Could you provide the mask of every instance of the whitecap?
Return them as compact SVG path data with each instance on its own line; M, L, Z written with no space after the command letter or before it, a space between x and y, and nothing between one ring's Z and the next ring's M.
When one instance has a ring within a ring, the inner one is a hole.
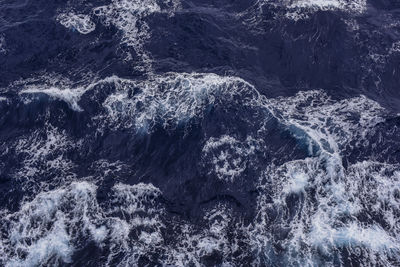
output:
M117 90L116 92L108 96L103 105L108 114L97 118L103 122L107 122L109 127L126 128L135 128L144 132L151 132L154 125L161 124L166 128L173 129L179 125L188 121L194 118L202 118L208 107L215 105L222 101L230 102L232 104L240 100L233 97L244 92L243 102L250 105L250 102L246 102L247 98L253 98L252 94L256 93L253 87L242 79L236 77L220 76L214 74L200 73L168 73L168 74L157 76L152 76L149 80L143 81L139 81L115 78L111 80ZM133 98L129 95L133 90L134 92ZM225 95L224 99L218 96Z
M86 91L85 88L77 88L73 89L67 88L59 88L55 87L41 88L41 86L31 86L27 88L26 88L20 92L20 95L33 94L45 94L53 98L59 99L67 103L71 108L72 109L79 112L84 110L78 105L80 98L84 93Z
M79 14L75 14L75 13L71 11L71 12L59 14L57 17L57 21L65 27L72 30L75 30L82 34L87 34L95 30L96 26L94 22L92 22L90 17L89 15Z
M295 0L291 1L287 0L259 0L256 5L258 8L252 10L252 12L262 12L261 6L268 5L278 6L284 9L283 17L296 21L310 18L310 15L318 11L338 11L345 12L352 15L356 16L362 14L366 11L367 7L366 0ZM260 14L252 14L252 16L256 17ZM280 14L276 14L279 16Z

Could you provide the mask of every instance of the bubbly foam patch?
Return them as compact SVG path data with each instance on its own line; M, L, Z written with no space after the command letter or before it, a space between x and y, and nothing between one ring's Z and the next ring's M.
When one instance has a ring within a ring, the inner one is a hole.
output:
M224 135L218 138L211 137L206 143L203 148L203 153L204 161L212 164L213 173L220 179L223 180L232 181L243 173L249 163L249 157L254 154L257 147L257 141L250 137L243 141L240 141L228 135Z
M380 191L385 196L391 197L398 187L398 178L386 175L380 183L391 184L393 189L378 187L374 189L363 181L369 181L365 168L381 168L380 172L386 172L388 168L400 171L399 166L387 166L372 162L364 162L361 169L359 164L351 166L349 171L344 170L339 163L325 163L326 158L310 158L305 160L300 160L286 163L282 166L267 170L265 180L260 179L261 188L265 195L261 194L258 200L258 217L249 233L252 246L260 253L261 257L270 258L272 263L274 257L284 258L287 264L294 264L309 265L317 262L332 263L329 259L333 257L343 257L335 250L344 248L354 257L360 257L366 262L393 266L389 259L399 257L400 248L397 241L399 237L399 229L395 224L399 222L396 217L398 206L390 205L388 209L381 206L388 201L384 199L374 200L374 195ZM361 214L371 214L371 205L378 205L375 209L377 217L371 221L358 219ZM277 227L287 235L282 241L280 236L269 230L272 227ZM271 249L272 244L278 244L284 248L280 254ZM386 224L377 218L385 218L392 227L387 228ZM271 221L271 211L279 216ZM299 195L292 203L287 200L293 198L293 194ZM300 187L293 180L298 180L300 176ZM361 177L355 180L354 175ZM330 168L336 169L334 174ZM378 177L372 184L377 183ZM273 202L268 201L272 196Z
M327 94L322 91L299 92L296 96L287 98L279 98L268 100L272 112L286 124L294 129L299 129L304 132L309 136L310 140L317 143L319 148L328 153L333 154L337 154L354 140L356 146L368 145L368 141L365 136L371 132L376 124L383 121L386 113L384 109L377 103L363 96L337 101L330 98Z
M113 188L113 195L114 199L113 206L104 209L100 207L96 199L96 186L89 182L75 182L71 184L52 191L42 192L30 201L26 201L18 212L5 214L0 220L1 229L7 237L1 239L1 247L4 253L0 257L1 262L8 266L21 266L47 264L66 263L70 262L73 252L83 247L81 238L85 239L83 243L93 241L100 246L107 240L111 243L109 254L118 253L125 249L130 252L127 256L134 254L146 253L146 245L153 246L158 232L153 233L148 230L134 229L142 225L156 230L158 219L152 215L158 216L162 213L151 208L154 203L154 197L160 194L159 190L152 185L140 184L131 186L119 184ZM139 240L130 240L127 235L132 231L139 231L140 235ZM118 211L123 213L124 219L120 219L114 213ZM149 213L148 217L144 217L144 213Z
M145 18L152 14L156 13L165 12L173 14L174 10L178 8L179 2L175 0L167 0L163 1L151 0L113 0L109 5L97 7L93 9L93 14L101 19L105 25L111 25L117 28L122 33L122 44L133 48L137 54L141 57L145 64L144 67L148 69L151 62L150 56L147 51L144 50L143 47L150 37L151 30L145 20Z
M368 227L370 228L364 228L356 223L352 223L349 225L344 227L340 227L336 229L328 228L317 229L313 228L311 234L311 238L314 245L324 248L328 246L346 247L359 246L364 246L374 251L386 250L390 252L392 250L398 250L399 246L395 238L391 237L388 233L378 226Z
M283 16L289 19L296 20L308 19L312 14L318 11L338 11L345 12L349 14L356 15L362 14L366 9L367 4L365 0L295 0L291 1L287 0L261 0L257 2L258 7L265 5L271 5L283 8L284 10Z
M50 167L54 167L60 169L62 163L58 164L49 158L54 152L59 151L64 151L69 148L74 146L73 142L69 140L65 133L55 128L49 126L44 130L44 136L42 131L35 131L30 135L25 138L19 139L15 149L19 153L26 155L24 163L30 171L35 172L35 165L39 167L38 161L46 161L46 165ZM59 159L58 157L53 160L57 161ZM30 176L26 172L25 175Z
M125 60L131 61L133 56L129 50L124 47L132 48L134 52L139 58L138 65L135 66L138 70L151 72L151 55L144 48L145 43L148 41L151 35L151 30L145 19L155 13L165 13L169 15L173 15L175 11L179 8L180 4L179 0L112 0L109 4L92 8L88 5L91 10L90 14L79 14L74 11L65 11L57 16L57 21L65 27L77 31L82 34L88 34L96 29L96 24L92 21L96 16L103 25L114 27L119 31L121 38L122 51L124 52Z
M146 81L138 81L115 78L112 82L117 90L104 101L103 106L107 111L107 115L98 119L108 122L111 127L126 128L135 128L139 130L147 132L152 130L155 125L162 125L168 129L174 129L180 124L184 123L194 118L202 118L209 107L221 104L224 102L232 104L244 100L245 103L250 104L251 99L246 103L246 99L256 92L251 89L251 85L241 79L234 77L225 77L212 74L186 74L173 73L163 76L155 76ZM236 99L234 98L243 92L243 99Z
M398 258L400 250L398 245L399 229L395 226L398 221L397 201L392 197L397 194L399 166L370 161L366 161L344 168L342 162L345 149L350 146L361 147L367 144L366 133L374 130L374 126L385 118L386 111L376 103L362 96L344 100L334 100L321 91L299 92L295 97L267 99L266 104L275 117L288 127L294 135L303 139L304 133L310 141L318 146L318 150L312 153L313 157L288 162L280 166L271 165L260 179L260 188L263 192L258 198L258 217L250 233L251 244L263 259L272 264L275 257L283 258L286 265L311 265L317 262L332 264L335 257L343 261L342 255L336 251L343 248L354 257L362 258L363 262L372 262L376 264L393 265L393 258ZM285 233L286 239L268 229L271 227L278 227L280 232ZM278 252L272 249L273 244L283 247L283 252ZM275 214L271 222L271 210ZM261 239L269 241L260 242ZM382 205L388 205L384 209Z
M293 0L295 1L290 1L288 5L289 8L317 8L322 10L337 9L354 11L360 12L364 10L366 5L366 1L364 0Z
M37 265L52 261L70 262L70 257L74 250L71 238L74 229L79 232L91 227L94 227L88 219L88 209L96 209L97 205L94 201L95 186L84 182L82 183L76 183L67 188L62 188L45 193L41 193L30 202L23 203L19 212L12 214L8 214L1 219L1 228L8 226L8 238L2 240L3 246L6 246L5 253L2 257L4 263L11 266L32 265ZM82 228L78 225L82 222L84 224Z
M176 245L169 249L165 263L170 265L179 266L186 266L191 265L200 266L204 265L203 259L207 257L219 255L222 258L223 266L230 266L233 262L234 254L241 256L245 250L244 246L240 247L236 234L242 230L242 225L234 220L232 217L230 208L222 204L217 204L212 208L207 210L203 219L205 226L203 229L199 230L187 224L183 225L177 228ZM236 232L232 232L232 227L236 229Z
M50 186L57 186L61 185L75 177L73 170L76 165L66 156L73 151L77 150L82 143L78 140L73 140L63 131L55 127L46 124L41 128L21 136L16 140L9 140L5 143L0 143L1 148L0 156L5 159L8 158L18 158L18 164L13 165L8 174L12 177L14 183L18 185L17 189L22 191L27 194L38 192Z
M112 25L119 29L122 32L123 36L122 42L139 50L142 48L143 44L149 37L149 30L147 24L140 25L139 21L151 14L162 10L155 0L135 1L123 0L114 0L109 6L102 6L94 8L93 13L103 19L104 23L107 25Z
M75 30L82 34L87 34L93 31L94 31L96 26L94 22L92 22L90 16L82 14L76 14L72 11L67 13L63 13L57 16L57 21L65 27L72 30Z
M390 49L389 50L389 55L393 54L398 53L400 52L400 41L399 41L392 43L392 45Z

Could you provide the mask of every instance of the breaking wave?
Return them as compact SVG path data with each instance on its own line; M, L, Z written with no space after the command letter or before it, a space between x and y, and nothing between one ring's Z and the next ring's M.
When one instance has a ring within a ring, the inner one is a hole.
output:
M323 11L338 11L343 12L354 15L359 15L363 13L367 8L367 0L296 0L292 1L282 0L277 1L273 0L260 0L255 4L259 10L265 5L271 5L282 9L285 11L281 14L286 18L296 21L305 19L309 19L312 14L316 12ZM279 15L281 12L276 13Z
M146 80L131 80L113 76L85 86L64 89L36 87L22 88L17 101L24 101L25 95L42 93L67 103L64 113L89 114L86 124L91 133L79 138L67 130L63 131L50 124L45 128L19 138L4 155L20 154L23 159L17 173L21 186L33 177L58 170L52 185L31 189L34 195L23 200L15 211L2 210L0 247L2 264L8 266L59 264L78 262L88 248L93 251L99 265L125 265L164 264L177 266L200 265L239 265L246 262L259 266L272 265L296 266L366 264L394 266L400 262L399 247L400 166L395 163L380 162L371 154L360 160L349 158L358 150L376 146L369 137L382 131L381 125L386 123L391 114L377 103L362 95L347 99L336 99L321 90L300 92L290 97L267 98L259 93L254 86L240 78L203 73L171 73L164 75L155 75ZM125 158L119 162L98 158L92 163L95 169L113 170L94 177L76 174L68 176L80 162L67 151L83 150L85 140L106 136L112 131L129 131L129 135L153 136L161 129L167 133L166 141L174 139L174 133L183 128L184 133L181 137L184 141L200 128L202 134L195 140L202 145L197 149L193 147L191 157L198 156L195 165L204 179L227 186L232 191L201 202L196 220L192 220L183 214L174 212L174 199L157 180L147 183L116 180L110 183L107 177L126 171ZM275 144L282 136L294 142L287 146ZM34 98L22 104L28 107L41 99ZM240 198L241 193L254 200L247 203ZM252 211L248 216L241 209ZM277 160L276 155L287 155ZM56 111L49 109L47 116Z

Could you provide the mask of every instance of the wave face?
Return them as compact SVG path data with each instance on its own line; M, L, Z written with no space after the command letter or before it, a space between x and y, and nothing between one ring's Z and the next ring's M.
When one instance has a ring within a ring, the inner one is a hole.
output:
M245 1L129 0L0 1L0 266L400 266L400 70L400 6L397 1L365 0L263 0Z

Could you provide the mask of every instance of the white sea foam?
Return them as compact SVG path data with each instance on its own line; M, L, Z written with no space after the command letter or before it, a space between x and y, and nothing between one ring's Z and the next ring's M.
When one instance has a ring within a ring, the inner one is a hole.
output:
M108 239L109 247L108 260L108 264L112 264L114 257L122 256L121 265L139 265L138 258L155 253L163 258L165 263L177 266L186 266L193 263L199 265L202 257L209 255L217 251L221 251L228 262L230 254L241 250L239 246L232 247L232 240L228 238L228 228L231 222L230 210L221 205L209 210L204 218L209 227L196 234L189 224L176 224L175 240L180 240L171 246L165 244L162 219L163 209L156 202L155 197L160 196L160 191L150 184L127 185L117 184L113 189L110 205L102 208L96 201L96 188L93 184L86 182L76 182L55 190L41 193L32 200L24 203L19 212L7 214L0 219L0 227L7 230L9 236L0 240L4 252L0 257L0 261L7 266L46 265L56 262L67 263L71 261L72 254L81 247L82 243L92 240L99 246ZM137 238L131 235L132 231L137 234Z
M71 248L69 242L70 242L69 237L65 230L65 226L62 220L58 220L54 225L54 227L50 233L44 237L40 239L34 244L26 247L28 254L26 258L22 260L20 259L13 259L8 262L5 266L36 266L48 261L52 258L59 259L66 263L70 263L73 250Z
M127 0L114 0L109 6L102 6L94 8L93 13L103 19L104 23L107 25L111 24L117 28L122 32L123 36L122 42L139 50L142 48L143 42L147 40L149 36L147 24L140 26L140 20L153 13L162 11L160 7L155 0L151 0L139 1L135 0L131 1Z
M366 1L364 0L293 0L295 1L290 1L288 7L291 8L317 8L322 10L337 9L347 11L358 12L362 12L366 7Z
M367 7L366 0L292 0L277 0L279 1L271 0L258 0L256 6L259 8L252 9L252 13L255 10L259 12L261 7L264 5L272 5L282 7L285 9L284 17L297 21L299 20L308 19L310 15L318 11L338 11L345 12L349 14L358 15L364 13ZM254 16L258 16L260 14L253 14Z
M83 94L99 86L111 85L116 89L115 93L108 96L103 105L108 112L108 116L99 118L115 124L115 126L128 128L133 127L140 129L150 130L155 123L163 122L165 126L174 128L178 124L189 120L195 117L202 117L208 106L219 105L223 102L232 105L240 102L246 105L255 105L261 96L254 87L242 79L231 76L221 76L210 73L168 73L164 75L153 75L146 81L125 79L114 76L92 82L85 86L81 85L77 86L68 81L61 80L60 83L55 83L53 79L41 81L21 81L16 85L24 87L19 94L23 96L42 94L64 101L75 111L84 110L78 104Z
M0 257L0 261L7 266L23 266L44 265L58 262L65 263L70 262L73 252L81 247L82 237L86 240L93 240L100 246L105 239L111 240L110 254L121 252L120 249L126 249L129 254L144 255L146 251L146 246L157 245L161 240L161 234L155 224L146 224L157 219L153 216L160 216L162 212L152 213L151 206L154 201L153 196L160 194L159 190L152 185L140 184L131 186L119 184L114 187L116 200L112 203L118 206L125 215L126 221L112 216L116 207L110 207L110 209L102 209L96 199L96 186L88 182L75 182L69 185L51 191L39 193L33 200L24 203L19 212L6 214L0 220L0 226L2 230L7 230L7 238L2 238L0 243L4 253ZM145 226L151 226L154 232L141 231L138 241L128 240L130 230L138 226L138 221ZM149 218L143 218L143 214L149 211ZM146 206L151 210L145 210Z
M14 148L16 153L20 156L22 166L18 170L15 174L15 178L21 181L29 181L36 176L43 175L51 170L55 170L64 174L63 180L69 178L68 170L74 166L72 162L64 157L65 153L71 150L71 149L79 147L80 142L74 142L68 138L66 134L62 131L60 131L56 128L46 125L43 130L38 130L29 135L22 137L14 144L8 144L8 146Z
M251 85L241 79L234 77L225 77L212 74L206 74L171 73L161 76L153 76L150 80L144 81L138 81L114 78L113 82L117 90L104 101L103 105L108 112L107 116L99 118L102 121L106 121L115 127L134 128L145 131L151 131L155 124L160 124L169 129L175 128L180 124L185 122L193 118L202 118L208 107L222 102L226 102L233 105L239 101L246 103L250 103L252 96L249 94L256 93L252 89ZM242 93L243 91L243 99L234 98ZM133 90L134 95L130 96ZM221 95L225 97L218 97Z
M266 172L268 183L260 182L266 193L275 200L271 204L264 195L259 196L258 217L249 233L252 246L260 253L271 257L274 253L270 246L276 241L273 232L269 231L267 226L271 224L269 210L275 210L284 216L273 224L285 226L290 229L288 237L283 245L286 252L279 256L285 258L288 265L293 264L309 265L322 260L318 257L330 257L335 254L335 249L342 248L349 249L351 253L356 253L356 249L362 249L365 262L374 262L378 264L391 265L388 259L394 255L399 255L400 249L397 241L399 237L398 220L395 215L398 211L398 200L393 197L398 188L398 178L395 171L392 177L387 175L388 168L400 171L400 166L386 166L378 163L368 162L352 165L348 171L343 170L340 165L335 166L335 174L323 166L324 158L309 158L308 159L289 162L278 168L273 167ZM367 214L372 211L376 214L381 214L378 218L384 218L391 227L390 229L384 229L380 221L376 221L367 223L356 219L358 214ZM293 218L284 213L289 207L286 201L287 197L297 192L302 192L302 198L296 201L296 210ZM370 177L369 169L381 168L378 172L386 174L372 182L373 172ZM297 175L302 177L301 187L294 188L290 178ZM381 182L382 186L376 186L377 181ZM306 180L304 176L308 178L307 184L302 182ZM315 254L315 249L319 250L319 254ZM385 203L391 203L387 208ZM385 196L379 199L379 195ZM379 260L375 256L379 254ZM391 188L386 186L390 184Z
M275 116L284 118L282 122L289 126L293 126L303 131L325 152L332 154L338 154L347 145L352 141L356 141L357 145L365 145L369 142L365 138L367 133L371 132L376 124L384 120L385 110L377 103L362 96L340 101L335 101L322 91L299 92L296 96L287 98L280 98L268 100Z
M2 258L8 266L20 266L44 264L50 260L60 260L65 262L69 262L74 249L72 242L71 231L70 227L82 221L85 228L91 225L87 218L87 210L90 208L95 208L94 197L95 187L87 183L75 183L68 188L64 188L40 194L33 200L22 205L20 211L16 213L7 215L1 219L2 227L9 225L9 238L1 241L8 244L5 255ZM61 207L67 207L72 204L72 207L64 209ZM27 253L26 259L22 256ZM85 230L77 228L78 231Z
M259 216L250 233L251 242L257 251L266 257L272 257L275 253L271 248L271 243L275 242L274 234L265 228L269 223L269 210L275 210L283 215L277 224L286 225L289 229L288 239L282 244L285 248L284 257L287 265L309 265L322 260L318 257L331 257L337 248L344 247L354 254L359 246L367 262L373 262L377 264L390 265L389 258L400 252L397 242L399 235L396 216L398 207L398 200L393 197L398 189L398 174L400 166L367 161L351 165L346 170L342 164L342 157L346 148L354 146L365 146L369 141L365 138L368 131L373 131L376 124L383 121L386 111L376 103L362 96L339 101L332 99L321 91L298 92L294 97L265 100L273 115L290 129L294 126L293 134L296 138L299 129L307 135L310 141L318 145L319 150L312 153L313 157L305 159L287 162L281 166L271 166L265 172L265 178L260 178L260 186L268 197L261 195L258 199ZM368 214L372 210L386 220L391 229L385 229L380 221L364 222L357 219L358 214ZM301 192L302 197L289 206L298 205L294 214L290 216L283 212L288 209L287 197ZM317 248L320 254L315 254L313 248ZM260 239L271 240L263 243ZM273 198L273 203L269 202L269 197ZM378 252L379 258L375 257ZM388 207L386 203L391 203Z
M289 188L288 186L289 191L294 192L299 192L304 190L304 189L307 185L308 175L300 171L301 172L295 172L291 175L292 179L290 181Z
M221 180L232 181L243 173L249 162L249 157L254 154L257 146L258 146L257 141L250 137L243 141L240 141L228 135L224 135L218 138L211 137L206 143L203 148L203 156L206 163L211 163L214 174Z
M162 233L164 226L162 219L164 212L164 207L157 202L157 198L161 196L161 191L151 184L140 183L135 185L129 185L118 183L113 188L113 195L111 200L110 207L106 212L107 216L113 216L113 214L122 214L123 220L116 220L117 225L112 226L111 237L114 244L110 247L111 252L110 256L122 252L126 255L121 264L130 265L138 265L138 259L142 256L150 253L154 253L157 249L162 249L164 240ZM136 231L139 239L133 239L128 237L129 231ZM109 262L113 259L109 257Z
M400 41L396 41L398 42L394 42L389 50L389 54L398 53L400 52Z
M71 108L76 111L82 111L81 107L78 105L78 101L85 91L84 88L78 88L73 90L68 88L60 89L62 88L52 87L47 88L33 87L33 86L25 89L19 93L22 94L36 94L40 93L48 95L54 98L55 98L59 99L68 103Z
M75 13L71 11L71 12L59 14L57 17L57 21L65 27L72 30L75 30L82 34L87 34L93 31L94 31L96 26L94 22L92 22L90 16L82 14L75 14Z
M105 25L111 25L117 28L122 33L122 39L121 43L133 48L135 51L142 59L146 69L149 70L151 62L150 56L147 51L145 51L143 47L150 37L151 30L145 20L145 18L152 14L163 12L171 14L179 7L180 3L175 0L166 0L161 2L154 0L113 0L109 5L97 7L93 9L93 14L101 19Z
M287 98L267 99L259 94L255 88L240 78L210 74L171 73L161 76L154 76L148 81L136 81L112 77L98 82L95 84L110 83L116 88L115 93L109 95L103 104L108 114L102 120L120 127L128 128L132 127L149 130L158 123L168 128L173 128L180 123L187 121L193 118L201 118L210 106L222 106L239 104L254 109L263 109L273 115L295 135L307 135L310 143L315 143L321 151L332 155L340 153L341 149L350 145L351 141L356 141L354 145L367 145L366 134L371 132L376 124L383 121L385 116L385 110L373 101L361 96L339 101L334 100L322 91L314 91L300 92L296 96ZM232 144L236 142L231 137L222 138L219 142L214 142L216 147L224 140ZM211 143L204 148L206 152L212 148Z
M310 234L310 238L313 244L326 251L335 247L341 247L364 246L371 249L376 252L383 250L390 252L394 249L398 251L400 247L395 238L391 237L385 230L378 226L373 226L368 228L364 228L356 223L352 223L344 227L340 227L336 229L331 227L327 227L314 223Z
M115 81L117 77L113 76L104 79L92 82L90 78L87 78L88 82L86 82L87 86L81 85L75 85L69 80L62 77L57 76L53 77L44 76L36 79L31 79L23 80L19 81L12 86L22 87L22 90L20 90L19 94L23 99L25 103L31 103L31 96L35 97L40 94L44 94L49 96L52 98L61 100L68 104L70 108L78 112L84 111L83 110L78 103L84 93L91 90L100 84L111 83ZM30 98L26 98L30 96Z
M156 207L155 199L162 194L159 189L150 184L139 183L139 184L131 186L119 183L113 187L114 192L114 196L111 202L113 206L110 211L115 212L121 212L126 215L129 220L130 224L135 226L142 225L150 225L155 226L160 223L158 216L160 216L162 211L160 207ZM144 218L136 213L146 211L150 216ZM162 225L158 225L158 227L162 227ZM146 207L149 203L151 205Z
M199 265L202 257L221 251L225 261L229 262L230 255L241 252L236 240L228 239L229 229L232 223L231 210L223 205L217 205L207 211L204 220L208 226L197 233L190 224L181 223L174 226L174 238L179 241L167 246L164 240L164 209L156 198L162 195L160 190L150 184L127 185L119 183L113 187L110 197L111 202L100 206L96 198L96 186L89 182L75 182L69 185L53 190L41 193L31 200L25 201L18 212L14 213L3 212L0 222L0 230L6 230L6 235L0 239L0 247L4 252L0 257L0 262L7 266L45 265L70 262L74 252L82 248L84 244L92 240L100 247L108 250L108 264L115 264L115 259L119 258L119 265L139 265L138 258L155 253L161 257L164 263L176 266ZM104 247L105 241L110 246Z
M107 5L94 7L89 14L80 14L73 10L67 10L57 16L57 21L65 27L77 31L82 34L88 34L94 31L96 26L92 19L96 16L103 25L115 27L121 35L121 43L125 58L128 61L132 60L133 56L128 49L125 49L124 46L132 48L141 61L136 63L135 68L147 72L151 72L151 55L144 48L145 43L150 39L151 30L145 19L153 14L164 13L172 16L180 6L179 0L113 0Z
M183 225L177 229L176 243L174 247L169 248L165 262L166 264L176 266L186 266L191 265L198 266L202 266L201 259L205 257L210 256L217 252L221 255L224 263L228 264L231 260L233 254L240 254L243 252L236 238L229 238L230 231L230 227L234 226L236 230L241 229L241 225L234 222L231 215L231 210L223 204L216 204L213 208L207 211L203 219L206 227L200 231L198 231L190 225Z

